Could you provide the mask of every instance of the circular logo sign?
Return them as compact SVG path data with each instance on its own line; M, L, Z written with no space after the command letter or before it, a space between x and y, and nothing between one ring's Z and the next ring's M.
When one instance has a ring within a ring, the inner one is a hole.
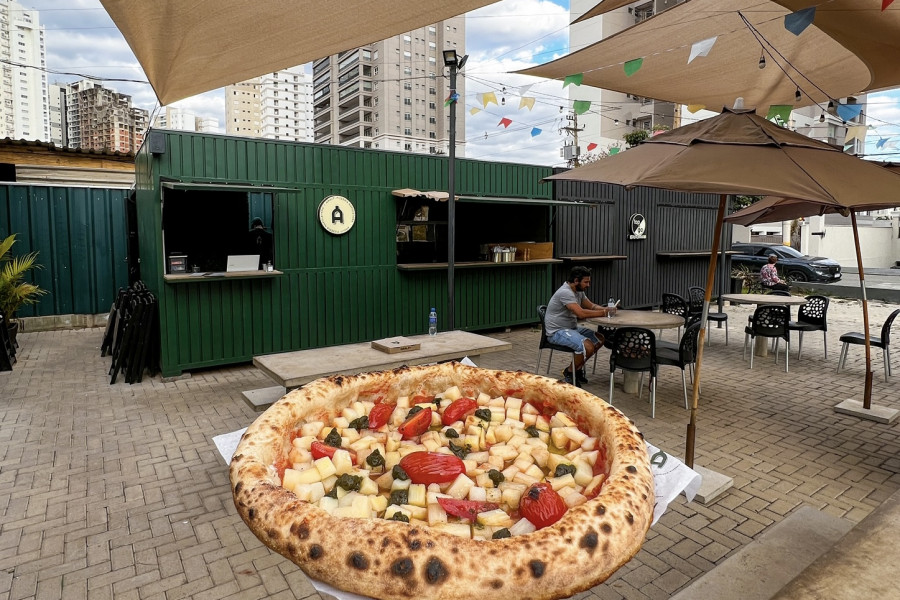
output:
M350 201L346 198L342 196L333 195L325 198L320 204L318 208L318 216L320 223L325 230L332 234L339 235L346 233L352 228L355 222L355 209Z
M638 213L634 213L629 220L629 234L628 239L646 239L646 221L644 216Z

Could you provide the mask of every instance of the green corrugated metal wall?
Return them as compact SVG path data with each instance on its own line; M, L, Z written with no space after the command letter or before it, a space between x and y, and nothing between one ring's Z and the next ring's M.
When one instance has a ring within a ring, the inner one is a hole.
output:
M185 369L250 360L254 355L358 342L395 335L408 335L425 332L428 307L437 306L440 328L446 325L447 281L446 270L398 271L396 264L396 204L392 189L447 190L447 159L439 157L165 131L152 134L166 136L166 152L150 156L146 143L136 159L137 198L143 281L160 296L163 374L172 375ZM298 191L275 193L274 221L276 268L285 274L271 279L167 283L163 281L159 178L187 181L284 186ZM535 321L535 309L552 292L550 265L529 265L501 268L456 269L456 328L471 330L494 328ZM549 198L552 188L539 182L552 171L543 167L470 161L457 160L457 194L466 195ZM331 236L320 227L315 212L324 197L337 194L349 198L357 210L355 227L343 236ZM458 222L458 237L465 226Z
M127 286L127 239L125 219L125 199L129 190L6 184L0 184L0 240L13 233L18 235L12 252L18 256L35 250L39 253L37 261L42 267L33 271L32 281L50 293L41 297L38 304L22 308L17 315L23 317L74 314L98 314L108 312L119 288Z

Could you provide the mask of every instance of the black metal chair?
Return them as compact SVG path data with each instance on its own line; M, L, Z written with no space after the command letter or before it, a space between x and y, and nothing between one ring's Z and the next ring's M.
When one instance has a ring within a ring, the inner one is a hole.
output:
M696 321L686 327L677 349L674 350L668 347L656 346L655 356L658 366L674 366L681 369L685 409L689 409L685 375L685 368L691 368L691 379L693 383L693 366L696 360L700 322Z
M639 401L642 397L643 381L643 372L650 372L650 388L651 418L655 418L656 383L658 367L656 360L656 352L655 335L651 330L637 327L623 327L618 329L614 335L610 358L610 380L609 401L612 405L614 389L614 373L617 368L625 371L640 372L641 376L639 387Z
M661 311L670 314L676 315L682 317L687 321L691 311L690 310L688 301L680 295L672 293L663 293ZM678 337L681 338L681 327L678 327ZM660 338L662 332L660 330Z
M884 367L885 379L886 383L891 373L889 345L890 341L890 332L894 321L900 313L900 308L891 313L883 324L880 338L875 338L870 336L870 346L882 349ZM843 343L837 369L838 373L845 364L850 344L859 345L865 345L864 333L851 332L842 335L839 340Z
M785 365L785 372L789 371L789 348L790 342L788 325L789 315L787 306L763 305L756 308L751 321L745 329L744 358L746 358L748 341L757 337L775 338L775 361L777 365L779 348L778 342L783 338L786 342ZM750 368L753 369L753 350L751 350L750 359Z
M691 286L689 289L689 307L692 314L697 314L697 319L702 318L702 312L705 295L705 288L697 286ZM728 314L724 312L713 312L711 311L707 313L707 322L714 322L718 324L724 323L725 327L725 344L728 345ZM709 328L707 328L707 344L711 345L711 337L709 334Z
M546 305L540 305L537 308L541 326L541 333L539 345L537 363L535 372L539 374L542 352L545 349L549 349L550 353L547 366L547 373L549 376L552 359L552 354L554 350L571 354L571 368L575 385L577 386L577 380L575 364L575 358L577 354L570 348L562 345L550 343L546 334L545 321Z
M798 355L797 359L799 360L802 353L803 332L818 331L823 331L823 338L825 354L827 360L827 312L830 301L828 297L817 295L811 295L806 297L806 304L799 307L796 321L789 321L788 326L789 330L799 332L798 349Z

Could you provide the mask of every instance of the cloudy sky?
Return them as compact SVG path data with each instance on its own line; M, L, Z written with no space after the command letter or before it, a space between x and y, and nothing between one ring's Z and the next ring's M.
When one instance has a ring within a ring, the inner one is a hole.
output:
M559 106L570 104L558 81L538 83L527 93L537 99L533 110L519 109L518 87L535 82L535 78L512 75L512 71L551 60L568 52L568 0L504 0L468 15L466 49L469 59L463 72L467 78L466 115L467 158L549 165L564 165L558 154L565 138L558 133L562 124ZM20 0L24 7L40 10L40 22L45 26L47 61L51 81L75 81L82 75L102 78L105 86L132 95L135 105L153 111L157 106L156 99L134 56L98 0ZM869 95L866 112L870 129L867 136L866 153L872 159L900 161L900 150L892 147L900 138L900 90ZM175 103L200 116L213 116L224 124L224 92L216 90ZM483 111L471 116L468 111L478 105L476 94L493 91L500 99L506 87L506 106L491 105ZM507 129L497 124L504 116L513 122Z

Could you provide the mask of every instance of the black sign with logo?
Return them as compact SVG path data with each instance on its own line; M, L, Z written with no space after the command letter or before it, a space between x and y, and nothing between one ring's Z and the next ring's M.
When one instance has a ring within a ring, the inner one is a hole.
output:
M646 219L642 214L636 213L631 215L628 226L629 236L628 234L628 239L633 240L641 240L646 239Z

